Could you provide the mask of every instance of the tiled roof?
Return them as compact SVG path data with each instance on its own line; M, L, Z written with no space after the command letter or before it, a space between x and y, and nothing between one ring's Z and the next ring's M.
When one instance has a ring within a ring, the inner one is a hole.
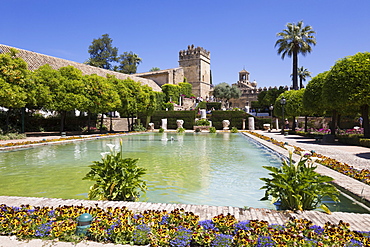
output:
M155 91L161 91L161 88L152 80L138 77L117 72L95 67L84 64L71 61L42 54L13 47L8 46L6 45L0 44L0 53L5 53L9 52L12 47L20 52L16 55L22 58L27 62L29 70L33 71L43 65L48 64L54 69L59 69L59 68L71 65L78 69L82 71L82 73L86 75L91 74L96 74L105 78L107 74L113 75L117 78L123 80L129 78L135 81L141 82L142 85L147 85L151 87Z

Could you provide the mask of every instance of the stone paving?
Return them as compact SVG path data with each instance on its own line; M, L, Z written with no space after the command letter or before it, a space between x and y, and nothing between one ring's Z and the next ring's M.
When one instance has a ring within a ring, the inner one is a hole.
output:
M0 204L5 204L11 206L18 206L22 204L29 204L35 206L46 206L55 207L61 205L81 205L93 207L97 205L102 208L111 207L126 207L134 212L148 210L163 210L170 211L176 208L181 208L199 215L201 219L208 219L220 214L233 214L239 220L265 220L273 224L283 224L291 217L310 219L314 224L323 225L328 221L336 224L341 220L350 224L352 230L370 231L370 214L363 214L334 212L330 215L317 211L308 211L299 213L295 213L290 211L278 211L267 209L258 209L252 208L246 209L231 207L222 207L202 205L174 204L135 202L117 202L64 199L0 196ZM291 145L295 145L307 150L314 150L318 153L334 158L342 162L358 167L367 167L368 160L366 156L370 149L350 146L321 144L315 143L314 139L301 138L297 136L284 136L277 132L255 131L261 134L268 136L277 140L287 142ZM351 191L366 200L370 201L370 186L338 173L328 168L318 165L317 171L335 178L335 183L339 186ZM27 242L18 241L13 237L0 237L0 246L55 246L60 247L76 245L69 243L35 240ZM271 143L245 133L244 134L256 140L266 146L278 152L286 155L287 151ZM126 245L107 245L90 242L84 242L77 245L78 247L93 246L118 246L122 247ZM294 156L297 160L300 156Z

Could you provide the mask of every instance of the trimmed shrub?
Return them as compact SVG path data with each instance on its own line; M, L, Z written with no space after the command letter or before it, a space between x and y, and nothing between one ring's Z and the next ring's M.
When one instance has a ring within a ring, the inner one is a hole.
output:
M223 105L219 102L207 102L206 104L207 110L212 110L213 107L213 110L221 110L221 105Z
M359 139L359 141L360 145L366 147L370 147L370 139L364 139L363 138Z
M337 135L338 141L341 143L351 145L360 145L360 137L364 137L363 136L362 134L350 134L346 135Z
M214 127L210 127L209 132L210 133L216 133L216 128Z
M208 120L204 119L199 119L201 120L197 120L195 124L195 126L209 126L210 124L210 122Z

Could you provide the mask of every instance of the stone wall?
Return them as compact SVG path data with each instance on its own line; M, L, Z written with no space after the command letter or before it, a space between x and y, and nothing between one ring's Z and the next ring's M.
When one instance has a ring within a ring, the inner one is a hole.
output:
M184 72L183 68L172 68L174 69L170 69L157 71L141 73L138 73L133 76L140 77L152 80L156 82L159 87L160 85L160 87L165 84L177 84L184 81Z

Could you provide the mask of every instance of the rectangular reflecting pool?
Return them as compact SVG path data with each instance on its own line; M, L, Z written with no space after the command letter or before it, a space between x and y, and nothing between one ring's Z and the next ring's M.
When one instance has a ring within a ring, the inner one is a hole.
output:
M85 199L92 182L81 180L89 170L89 166L94 161L101 160L101 153L110 151L107 144L115 144L119 149L119 140L122 139L125 156L131 158L139 158L138 165L147 169L147 173L144 178L147 182L148 188L147 193L141 196L140 201L159 203L203 204L207 205L264 208L275 208L267 201L258 201L264 196L264 191L259 189L263 184L259 178L268 176L268 171L261 166L278 166L282 163L280 157L244 135L231 133L187 133L183 134L169 133L146 133L138 135L132 135L86 141L79 141L67 144L49 145L33 148L10 151L0 153L0 195L62 198L67 199ZM343 211L340 205L335 205L335 211ZM350 201L344 208L349 208L353 206Z

